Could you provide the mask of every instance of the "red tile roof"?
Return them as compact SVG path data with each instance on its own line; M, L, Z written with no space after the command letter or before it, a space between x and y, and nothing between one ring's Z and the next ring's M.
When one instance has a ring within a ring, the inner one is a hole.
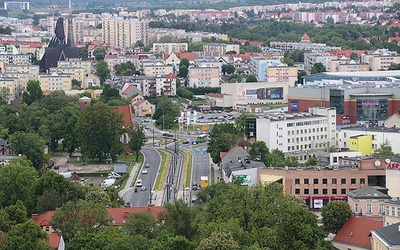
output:
M138 106L144 103L145 102L147 101L145 99L141 99L143 100L140 100L134 103L135 106Z
M47 43L43 42L33 42L17 41L4 41L0 40L0 44L4 44L21 45L27 45L31 48L41 48Z
M166 212L166 209L162 206L151 206L147 207L132 207L112 208L108 208L108 211L113 220L110 225L117 226L121 225L126 221L127 221L129 216L131 213L144 212L149 212L154 218L158 218L159 217L159 213Z
M374 219L354 217L350 217L349 219L336 235L332 241L353 246L361 247L371 249L371 244L369 236L370 232L375 229L383 227L383 222Z
M220 152L220 158L223 159L224 157L232 152L238 148L240 147L238 146L236 146L227 152Z
M196 59L196 55L194 53L190 52L180 52L182 53L178 53L176 54L179 59L181 59L185 58L189 60L190 61L192 61Z
M172 73L170 73L166 75L166 78L170 78L175 79L176 77L176 75Z
M54 234L48 234L49 239L49 243L52 248L57 249L58 249L59 244L61 236L62 235L56 234L52 233Z
M132 109L130 105L128 106L112 106L113 109L118 112L123 114L124 125L125 127L134 125L133 124L133 118Z
M306 40L310 41L310 37L305 33L301 38L301 40L305 41Z
M43 213L45 214L37 215L33 214L32 217L36 224L42 227L50 226L49 220L50 221L55 211L49 211L47 212Z
M133 85L129 85L122 93L122 95L127 95L129 92L130 91L132 90L134 86Z

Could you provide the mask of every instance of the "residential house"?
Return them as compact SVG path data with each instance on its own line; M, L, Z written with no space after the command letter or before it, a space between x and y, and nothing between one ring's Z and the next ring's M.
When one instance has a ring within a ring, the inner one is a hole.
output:
M92 99L96 99L100 98L101 93L102 95L103 89L86 89L85 92L90 93Z
M131 99L132 96L137 95L141 95L142 93L135 85L131 84L130 84L122 91L121 95L122 97L127 99Z
M136 102L144 99L144 97L142 95L136 94L134 95L131 97L130 97L132 104L136 103Z
M84 82L82 82L82 88L86 88L91 87L100 86L100 78L95 74L91 74L87 76Z
M384 226L387 226L400 223L400 200L396 199L398 200L393 200L385 202L384 205Z
M394 224L380 228L375 229L371 231L370 236L371 234L371 248L369 249L376 250L382 250L386 249L395 250L399 250L400 248L400 222L395 224Z
M166 209L162 206L149 206L145 207L128 207L110 208L106 208L112 220L109 224L113 226L119 227L127 222L130 214L140 212L149 212L153 217L158 219L163 218L162 213L166 212ZM32 214L32 218L35 222L41 229L49 234L55 233L55 230L50 223L55 211L48 211L40 215L36 214Z
M155 111L156 106L152 104L147 100L143 99L144 100L136 101L138 102L134 103L134 107L135 115L141 117L148 115L153 115Z
M335 249L342 250L354 249L361 250L367 250L371 249L371 243L370 236L371 230L374 230L383 226L383 224L381 221L368 218L350 217L343 227L339 231L333 239L332 243Z
M371 217L382 218L384 211L384 203L390 201L391 197L387 193L387 189L379 187L373 186L365 186L348 192L348 202L355 216Z
M62 236L62 234L58 233L57 234L53 233L54 234L48 234L49 239L49 243L52 248L56 250L64 250L65 248L65 242Z

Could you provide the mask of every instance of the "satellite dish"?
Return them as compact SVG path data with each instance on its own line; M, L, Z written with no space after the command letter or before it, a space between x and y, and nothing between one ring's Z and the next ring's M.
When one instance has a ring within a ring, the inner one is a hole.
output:
M377 167L380 167L381 166L381 162L378 160L376 160L374 164L376 168Z
M385 162L388 164L391 162L390 159L386 159Z

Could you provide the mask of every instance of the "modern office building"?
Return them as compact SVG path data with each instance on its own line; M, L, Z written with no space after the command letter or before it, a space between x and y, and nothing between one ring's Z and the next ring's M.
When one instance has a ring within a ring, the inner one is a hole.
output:
M125 19L121 17L116 17L114 18L107 18L103 19L102 25L103 35L103 42L108 43L113 47L122 48L132 47L136 42L141 41L145 46L149 44L149 36L148 32L149 26L149 21L141 21L137 19Z

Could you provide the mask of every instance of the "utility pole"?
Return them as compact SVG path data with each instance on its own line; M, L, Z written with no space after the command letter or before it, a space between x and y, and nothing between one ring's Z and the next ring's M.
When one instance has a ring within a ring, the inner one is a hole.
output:
M151 182L150 180L149 193L149 201L148 205L151 205L152 203L152 189Z

